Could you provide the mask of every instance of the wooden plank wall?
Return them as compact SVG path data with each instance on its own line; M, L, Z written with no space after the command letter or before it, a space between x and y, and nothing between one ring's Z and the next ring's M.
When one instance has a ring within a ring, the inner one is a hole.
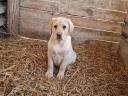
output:
M20 1L21 0L8 0L7 5L8 8L6 9L8 10L7 15L7 20L8 18L7 23L8 32L12 33L15 34L13 33L18 34L19 30L20 32L19 27L20 20L19 16L20 10L19 12L20 5L19 7Z
M6 9L6 0L0 0L0 30L2 25L3 26L6 22L6 19L4 13L5 15Z
M124 21L125 24L121 27L123 27L122 34L122 35L125 39L128 38L128 12Z
M119 44L119 47L118 52L120 55L120 57L125 65L125 69L128 70L128 14L127 12L127 17L126 17L124 26L123 27L123 34L121 35L123 35L121 40Z
M17 3L19 4L19 19L18 23L19 25L17 33L26 36L31 37L44 39L48 39L50 35L48 25L49 20L53 17L63 16L66 17L70 18L73 22L75 26L75 29L73 34L72 35L74 40L79 41L84 41L88 39L96 39L101 40L118 42L122 31L122 25L124 24L124 20L126 17L128 6L128 1L126 0L20 0L21 2ZM20 1L18 0L13 0L14 1Z

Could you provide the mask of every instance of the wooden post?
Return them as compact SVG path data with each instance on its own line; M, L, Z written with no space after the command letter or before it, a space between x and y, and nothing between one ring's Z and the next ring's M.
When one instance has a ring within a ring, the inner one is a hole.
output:
M7 2L3 1L0 0L0 27L3 26L6 22L5 16L2 15L5 13L6 10L6 6L5 3ZM1 29L1 28L0 28ZM1 30L0 31L1 31Z
M19 8L20 0L7 0L7 24L8 32L11 33L18 33L19 29L18 31L19 27Z
M125 65L125 69L128 70L128 13L127 11L127 15L124 21L125 21L125 23L123 27L122 39L121 40L119 46L119 53L122 60Z

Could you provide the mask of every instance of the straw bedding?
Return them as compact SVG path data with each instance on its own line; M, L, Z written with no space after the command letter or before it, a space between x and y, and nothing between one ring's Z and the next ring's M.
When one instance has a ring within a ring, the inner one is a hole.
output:
M80 44L74 45L74 49L77 53L77 60L72 69L66 72L64 80L58 81L55 77L53 80L49 81L46 79L44 75L47 69L47 43L43 41L37 40L28 39L16 38L11 38L4 40L0 41L0 96L128 96L128 71L124 70L124 66L119 58L119 56L114 47L109 44L96 41L91 41L87 43L89 44Z

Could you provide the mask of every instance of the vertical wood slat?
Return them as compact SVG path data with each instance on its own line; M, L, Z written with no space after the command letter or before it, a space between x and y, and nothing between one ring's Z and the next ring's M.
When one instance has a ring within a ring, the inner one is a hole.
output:
M6 22L6 20L4 16L0 15L0 27L4 25Z
M8 29L7 29L9 33L17 33L19 28L19 6L20 0L8 0L7 4L8 8L7 17L8 21L7 19L7 25Z
M125 20L125 22L128 22L128 12Z
M6 22L5 16L3 14L5 13L6 9L6 4L5 3L7 2L3 1L0 0L0 27L4 25Z
M126 3L127 5L127 12L126 17L124 21L125 21L125 23L123 27L123 33L122 33L126 39L127 37L128 39L128 3ZM126 1L128 0L123 0Z
M0 1L0 14L1 14L5 13L6 9L6 5L5 2L1 1L3 2Z
M128 13L127 11L127 15L125 19L125 24L122 26L123 28L122 32L123 31L122 33L123 37L128 38Z

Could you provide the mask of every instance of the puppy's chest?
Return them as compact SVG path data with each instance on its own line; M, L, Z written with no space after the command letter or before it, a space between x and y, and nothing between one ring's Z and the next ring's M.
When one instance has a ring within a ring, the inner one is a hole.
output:
M52 45L52 57L55 64L55 65L59 66L62 61L64 57L65 52L64 48L58 45L54 45L53 47Z
M58 45L54 45L52 48L53 55L64 55L65 51L64 47L61 46L57 44Z

